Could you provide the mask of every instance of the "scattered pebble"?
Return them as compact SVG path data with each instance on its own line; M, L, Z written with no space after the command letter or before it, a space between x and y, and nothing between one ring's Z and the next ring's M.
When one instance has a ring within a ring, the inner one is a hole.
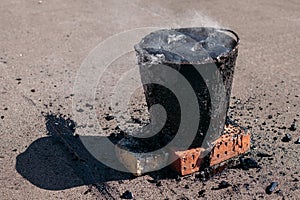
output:
M262 152L258 152L257 155L259 157L270 157L273 156L267 153Z
M287 133L288 134L284 134L286 135L282 138L282 142L290 142L292 140L292 136L291 135Z
M122 199L133 199L133 196L131 192L127 190L120 196Z
M223 180L223 182L222 180L219 184L219 189L223 189L228 187L231 186L229 183Z
M4 119L4 116L1 116L1 119Z
M81 108L77 109L77 112L81 112L85 111Z
M297 125L295 121L291 124L291 125L289 129L291 131L296 131L297 129Z
M110 121L114 119L114 116L110 115L106 115L105 118L107 121Z
M266 193L269 194L273 193L277 186L278 186L278 182L272 182L266 189Z
M88 188L83 194L85 195L91 192L92 191L91 188Z
M272 115L268 115L268 119L272 119L274 117Z
M34 94L35 90L36 89L31 89L31 93L32 91Z
M240 165L242 169L247 170L251 168L261 168L257 162L258 161L256 161L252 158L244 158L240 157Z
M247 190L251 189L250 188L250 185L247 183L246 183L242 186Z
M204 197L205 195L205 189L203 189L198 192L199 197Z
M160 182L159 180L156 184L157 188L158 187L162 186L161 180Z
M223 180L223 181L220 182L217 188L212 188L212 190L218 190L228 188L230 186L231 186L228 182Z
M296 144L300 144L300 138L298 138L298 140L294 143Z
M281 195L282 195L282 191L280 190L278 190L274 193Z

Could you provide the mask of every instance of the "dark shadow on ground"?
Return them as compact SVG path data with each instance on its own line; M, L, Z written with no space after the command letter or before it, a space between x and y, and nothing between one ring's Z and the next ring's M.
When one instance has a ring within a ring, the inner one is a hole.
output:
M16 170L26 179L38 187L49 190L61 190L83 185L88 185L107 182L108 181L130 179L134 178L132 174L116 171L106 166L94 158L85 148L78 137L73 136L75 124L72 120L50 114L46 116L46 125L49 136L41 138L33 142L25 151L16 157Z
M105 183L109 181L131 179L135 178L132 174L118 171L110 168L106 166L93 157L86 149L79 138L73 135L75 128L75 123L68 118L58 115L49 114L45 116L46 118L46 125L49 136L41 138L33 142L25 151L16 157L16 170L26 179L37 187L49 190L61 190L84 185L97 185ZM166 168L156 172L149 173L149 175L155 179L174 178L178 176L167 168Z

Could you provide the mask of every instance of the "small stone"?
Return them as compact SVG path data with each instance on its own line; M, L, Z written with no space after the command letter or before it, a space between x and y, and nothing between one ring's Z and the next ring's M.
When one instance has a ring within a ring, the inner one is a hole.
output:
M1 116L1 119L4 119L4 116Z
M126 190L120 197L123 199L133 199L133 197L132 193L128 190Z
M268 115L268 119L272 119L274 117L272 115Z
M298 138L298 140L294 143L296 144L300 144L300 138Z
M284 193L280 190L278 190L274 193L281 195Z
M292 140L292 136L289 134L284 134L286 135L282 138L282 142L290 142Z
M92 191L91 188L88 188L83 194L85 195L91 192Z
M291 131L296 131L297 127L297 125L295 121L291 124L291 125L289 129Z
M31 89L31 93L32 91L34 94L35 90L36 89Z
M219 189L229 188L227 187L231 186L228 182L223 180L223 182L222 180L219 184Z
M199 197L204 197L205 195L205 190L203 189L198 192Z
M105 119L108 121L110 121L114 119L114 116L110 115L106 115L108 116L105 116Z
M242 169L247 170L251 168L261 168L257 162L258 161L256 161L252 158L242 158L242 157L238 160L240 160L240 165Z
M269 154L264 152L258 152L257 155L259 157L270 157L273 156Z
M158 181L156 184L157 187L161 187L162 185L161 181Z
M189 185L185 185L184 187L185 189L189 189L190 188Z
M247 183L246 183L242 186L247 190L251 189L250 188L250 185Z
M266 193L269 194L273 193L277 186L278 186L278 182L272 182L266 189Z
M81 108L77 109L77 112L83 112L85 111Z

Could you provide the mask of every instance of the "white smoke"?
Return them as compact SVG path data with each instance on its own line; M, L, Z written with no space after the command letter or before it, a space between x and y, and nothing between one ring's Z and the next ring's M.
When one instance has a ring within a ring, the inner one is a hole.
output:
M187 13L184 13L176 14L175 22L174 20L173 25L176 26L171 28L188 27L208 27L221 28L222 26L216 20L211 17L207 15L202 12L196 10L192 10Z

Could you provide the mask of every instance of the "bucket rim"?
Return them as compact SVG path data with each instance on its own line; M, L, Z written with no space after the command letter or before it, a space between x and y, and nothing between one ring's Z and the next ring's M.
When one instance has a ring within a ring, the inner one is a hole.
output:
M160 29L161 30L173 30L175 31L193 29L210 29L216 31L223 32L234 40L235 40L236 43L230 51L226 53L224 53L220 55L215 58L210 57L210 59L201 60L196 62L180 62L164 61L161 63L158 64L171 64L190 65L205 64L209 64L213 63L222 62L237 52L240 43L240 39L238 35L235 31L226 28L206 27L184 27L182 28ZM143 55L147 54L152 55L149 53L144 49L140 46L140 41L138 44L134 45L135 51L139 53L143 56ZM157 32L155 31L148 34L148 35L152 33ZM229 35L225 33L230 33L231 35L232 36ZM147 36L146 34L145 38ZM232 37L233 34L234 37Z

